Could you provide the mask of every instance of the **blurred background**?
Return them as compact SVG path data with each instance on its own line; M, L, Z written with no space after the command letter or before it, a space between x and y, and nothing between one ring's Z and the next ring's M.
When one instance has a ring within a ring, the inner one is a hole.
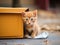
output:
M0 0L0 7L25 7L32 8L36 8L45 10L54 9L54 11L57 7L59 10L60 6L60 1L58 0Z

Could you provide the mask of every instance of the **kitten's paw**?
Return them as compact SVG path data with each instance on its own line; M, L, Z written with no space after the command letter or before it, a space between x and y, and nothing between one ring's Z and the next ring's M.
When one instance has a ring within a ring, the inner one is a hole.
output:
M27 38L33 38L31 36L27 35L24 36Z
M35 35L31 35L32 38L35 38Z
M28 38L33 38L30 36L28 36Z

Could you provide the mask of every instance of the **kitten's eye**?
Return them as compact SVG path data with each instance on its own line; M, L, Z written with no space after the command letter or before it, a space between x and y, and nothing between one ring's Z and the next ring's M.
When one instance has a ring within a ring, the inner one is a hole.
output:
M26 22L28 20L26 17Z
M33 20L33 18L30 19Z

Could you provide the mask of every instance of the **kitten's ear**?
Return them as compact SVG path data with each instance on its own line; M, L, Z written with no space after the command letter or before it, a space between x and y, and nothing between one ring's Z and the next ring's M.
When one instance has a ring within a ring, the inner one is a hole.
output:
M37 16L37 10L34 10L33 12L34 16Z
M21 15L24 16L25 16L25 12L22 12Z

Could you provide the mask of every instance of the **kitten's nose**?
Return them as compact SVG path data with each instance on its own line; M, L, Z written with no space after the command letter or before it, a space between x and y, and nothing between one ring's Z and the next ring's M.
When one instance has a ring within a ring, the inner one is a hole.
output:
M29 24L30 24L30 23L29 22Z
M30 20L28 23L30 24Z

